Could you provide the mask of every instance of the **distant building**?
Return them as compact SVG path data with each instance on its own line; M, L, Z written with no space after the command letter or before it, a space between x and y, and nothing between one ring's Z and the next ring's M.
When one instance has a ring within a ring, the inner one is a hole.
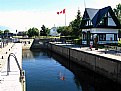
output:
M82 44L88 45L92 44L96 44L95 43L97 40L97 44L117 44L118 42L118 29L120 29L121 28L120 23L114 13L111 7L109 6L101 9L98 9L86 8L82 19L81 26L80 26L82 30Z
M55 36L59 36L61 35L57 32L57 28L56 27L52 27L50 31L50 34L48 35Z
M4 34L0 34L0 38L10 38L14 36L14 34L12 33L2 33Z
M27 37L26 31L19 31L17 34L17 36Z

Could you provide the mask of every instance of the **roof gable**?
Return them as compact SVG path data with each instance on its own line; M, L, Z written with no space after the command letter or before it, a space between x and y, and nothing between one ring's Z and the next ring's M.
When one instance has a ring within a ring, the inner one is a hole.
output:
M96 9L86 8L86 10L88 14L90 19L92 20L95 15L99 10L100 9Z
M97 27L98 25L98 24L105 15L107 12L108 14L108 11L110 7L110 6L106 7L101 9L96 13L98 17L94 17L93 20L97 21L93 23L95 24L92 26Z
M86 10L85 11L83 16L83 20L90 18L89 17L89 16Z
M88 19L86 19L87 18L89 18L92 22L92 25L94 28L99 27L100 23L101 22L104 17L105 19L106 13L107 15L107 23L111 21L108 21L108 13L109 13L112 19L113 23L114 25L115 23L115 27L120 27L120 23L114 13L111 7L109 6L104 8L97 10L99 9L94 9L86 8L84 14L85 15L86 12L87 16L86 17L84 16L86 18L85 19L86 20L82 20L81 26L85 26L86 22L88 22ZM112 26L109 24L107 24L107 27ZM85 18L83 18L81 18L83 19Z

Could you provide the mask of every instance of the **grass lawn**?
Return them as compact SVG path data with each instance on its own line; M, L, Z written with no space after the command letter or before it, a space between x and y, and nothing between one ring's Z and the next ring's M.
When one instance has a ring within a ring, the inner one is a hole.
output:
M121 48L121 40L119 41L118 42L118 46L120 46Z

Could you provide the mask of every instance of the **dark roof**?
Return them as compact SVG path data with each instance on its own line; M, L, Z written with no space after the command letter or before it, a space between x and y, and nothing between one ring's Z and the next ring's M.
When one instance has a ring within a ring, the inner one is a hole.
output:
M96 9L86 8L82 19L81 26L82 30L84 28L91 28L89 27L96 28L104 28L102 27L109 28L118 28L116 29L120 28L120 23L114 13L111 7L110 6L100 9ZM102 19L108 12L114 21L116 25L117 26L99 26L99 24ZM85 26L87 21L90 20L91 20L92 24L92 26Z

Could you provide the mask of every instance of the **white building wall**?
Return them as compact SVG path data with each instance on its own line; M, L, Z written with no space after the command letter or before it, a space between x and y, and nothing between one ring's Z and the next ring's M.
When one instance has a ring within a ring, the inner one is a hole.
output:
M82 32L86 32L87 34L87 31L90 31L90 33L95 33L93 34L98 33L107 33L108 34L113 33L117 34L116 33L118 34L118 29L105 29L97 28L99 29L94 28L92 29L83 29Z
M90 29L90 33L118 33L118 29L105 29L97 28L99 29L94 28L92 29Z
M117 40L118 38L118 29L107 29L97 28L99 29L94 28L92 29L83 29L82 31L87 33L87 31L90 31L90 33L97 34L101 33L105 33L106 35L106 41L98 41L99 44L103 44L112 43L118 43L118 41L114 41L114 34L117 34ZM83 39L82 44L87 44L87 41L84 41Z
M116 25L112 18L108 18L108 26L116 26Z
M108 26L116 26L115 22L114 21L108 12L109 19L108 17Z

